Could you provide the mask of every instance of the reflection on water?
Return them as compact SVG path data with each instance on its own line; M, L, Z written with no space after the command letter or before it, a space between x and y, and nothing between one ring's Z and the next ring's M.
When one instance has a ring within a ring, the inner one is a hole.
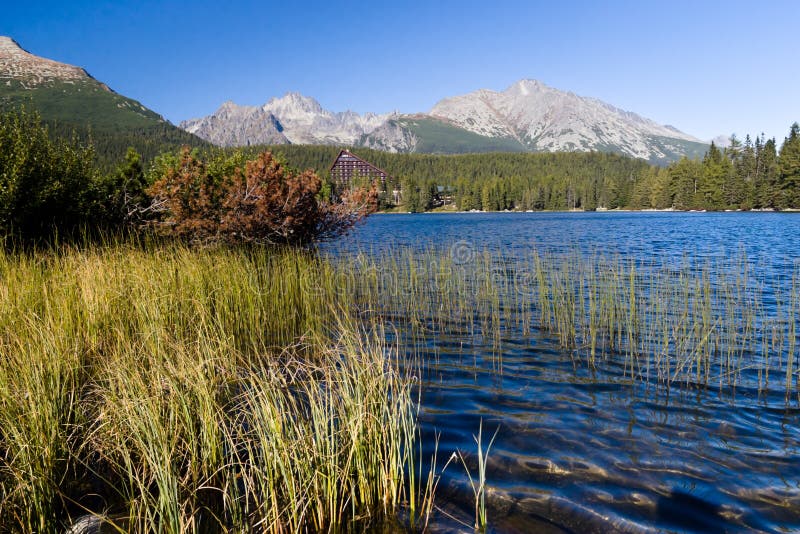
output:
M502 332L502 369L496 367L492 345L472 336L439 335L426 340L421 352L429 363L423 374L422 422L425 457L430 457L438 433L440 465L453 450L464 451L475 469L474 435L482 421L485 435L500 427L487 468L489 527L497 532L564 531L783 531L800 529L800 456L798 452L800 409L780 395L766 396L751 388L707 388L688 386L668 389L628 378L623 367L609 359L593 369L576 363L572 355L560 349L555 341L534 328L527 331L510 326ZM768 214L603 214L539 214L391 215L375 217L335 248L371 250L462 241L505 252L530 248L531 244L550 250L605 251L639 259L653 257L723 258L733 251L742 251L763 277L787 277L800 244L800 216ZM453 463L443 475L438 494L443 510L435 519L433 531L472 530L472 495L462 466Z

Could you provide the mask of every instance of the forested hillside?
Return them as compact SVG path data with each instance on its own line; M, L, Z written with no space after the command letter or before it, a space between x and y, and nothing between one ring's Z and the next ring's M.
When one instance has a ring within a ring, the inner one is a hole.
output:
M147 166L155 157L166 151L177 152L184 146L200 148L209 148L209 144L193 135L165 122L141 127L117 127L98 128L75 122L60 122L44 120L43 122L54 136L64 138L75 136L83 143L92 146L97 165L104 171L110 171L124 158L129 148L135 149Z
M594 209L600 205L611 208L627 206L637 177L645 174L651 168L645 161L607 153L543 153L539 154L501 153L454 155L394 154L366 149L353 149L354 153L387 171L395 179L386 186L401 189L405 207L415 211L431 207L432 200L440 186L461 210L548 209ZM338 152L338 148L313 146L284 146L270 147L284 156L290 165L300 168L313 168L326 173Z
M182 145L209 146L205 141L171 124L158 114L135 100L114 92L106 85L92 77L82 68L36 56L24 50L12 39L0 35L0 113L24 110L35 113L47 126L54 139L76 137L84 144L91 143L95 160L103 170L110 171L126 155L128 147L132 147L148 162L164 150L178 150Z
M702 159L683 159L666 167L652 166L641 160L600 152L583 153L573 152L527 154L505 153L453 155L396 154L366 149L352 148L354 153L387 171L394 179L387 184L387 189L402 189L402 209L416 211L433 208L437 194L451 198L457 208L463 210L549 210L614 208L700 210L800 208L800 127L795 123L779 148L776 140L746 136L743 142L733 136L728 147L722 150L713 144ZM340 147L320 146L280 145L267 148L283 156L291 166L301 169L312 168L325 175L338 153ZM246 150L255 152L261 148L254 147Z

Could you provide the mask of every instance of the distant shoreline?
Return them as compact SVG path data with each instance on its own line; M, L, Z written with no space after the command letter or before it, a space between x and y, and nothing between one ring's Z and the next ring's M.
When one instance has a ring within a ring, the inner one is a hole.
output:
M395 211L379 211L374 214L391 215L427 214L432 215L465 214L520 214L543 213L606 213L610 214L617 213L729 213L800 213L800 208L789 208L781 210L770 209L734 210L681 210L669 208L667 209L654 209L623 209L575 210L512 210L490 211L479 210L459 211L427 211L417 212Z

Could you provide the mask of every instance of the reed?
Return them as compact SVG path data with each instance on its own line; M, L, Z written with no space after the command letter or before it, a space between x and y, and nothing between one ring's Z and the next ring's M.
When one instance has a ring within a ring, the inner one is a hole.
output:
M401 366L397 352L377 323L362 322L354 313L358 304L337 286L334 266L309 252L230 249L193 250L177 244L115 243L35 252L0 252L0 530L15 532L56 532L87 513L120 531L163 532L358 530L394 519L407 500L408 452L415 447L416 404L410 366Z
M797 392L797 327L800 293L796 270L782 279L770 278L746 256L700 261L687 257L640 261L597 253L558 253L532 248L512 255L476 250L459 257L436 247L327 257L313 252L218 248L196 250L177 244L111 241L87 247L64 246L46 251L0 251L0 520L1 530L55 532L82 514L93 514L121 530L172 532L338 530L369 528L403 514L411 527L424 529L430 519L438 479L435 458L422 460L417 422L418 394L414 380L436 363L437 341L443 336L461 338L491 357L480 361L502 373L505 340L537 336L560 347L576 364L622 368L625 380L641 380L667 387L753 387L766 394L778 392L793 400ZM485 524L485 493L480 493L477 525ZM480 473L473 489L484 487Z
M502 344L505 337L517 339L535 335L550 337L571 357L592 367L619 360L628 377L671 387L677 384L692 387L735 387L741 384L767 393L779 385L769 383L770 375L783 375L782 388L788 395L797 388L796 337L800 290L792 273L787 280L767 278L743 253L722 259L665 258L640 261L597 253L556 253L533 249L511 256L479 250L455 262L449 249L400 249L353 259L341 256L332 261L345 292L355 294L362 317L388 322L397 331L402 344L413 353L420 347L435 347L439 335L461 336L494 355L491 365L502 372Z
M499 425L484 451L482 443L482 419L479 425L478 434L473 437L477 446L477 472L474 478L465 458L464 452L458 451L458 455L467 475L474 500L475 518L474 529L479 532L485 532L487 525L486 492L486 467L491 448L499 431Z

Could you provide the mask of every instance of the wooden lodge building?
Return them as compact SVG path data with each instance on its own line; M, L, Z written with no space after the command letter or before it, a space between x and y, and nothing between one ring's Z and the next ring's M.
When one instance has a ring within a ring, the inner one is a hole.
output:
M366 179L372 182L380 179L380 191L386 191L387 179L391 178L387 172L364 160L344 148L339 154L330 168L330 175L332 183L338 188L345 189L350 187L354 179Z

